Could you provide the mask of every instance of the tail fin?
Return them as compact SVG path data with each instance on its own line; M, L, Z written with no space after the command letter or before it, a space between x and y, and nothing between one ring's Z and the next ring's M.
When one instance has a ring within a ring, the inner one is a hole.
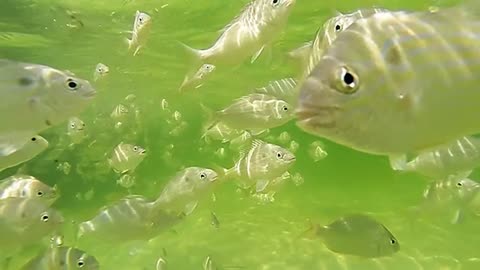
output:
M189 46L182 42L178 41L177 42L184 50L188 55L193 63L195 64L201 62L203 59L203 51L198 49L195 49Z

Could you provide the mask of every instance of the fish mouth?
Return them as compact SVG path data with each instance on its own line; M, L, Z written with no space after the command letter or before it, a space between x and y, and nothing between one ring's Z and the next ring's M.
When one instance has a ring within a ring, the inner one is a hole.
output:
M96 91L94 90L90 91L89 91L83 94L83 97L90 99L95 97L96 95Z
M342 109L337 106L321 106L317 105L313 106L309 106L301 105L295 112L297 119L297 125L302 128L307 129L317 128L330 129L336 127L335 114Z
M146 154L146 150L143 150L139 153L143 154Z

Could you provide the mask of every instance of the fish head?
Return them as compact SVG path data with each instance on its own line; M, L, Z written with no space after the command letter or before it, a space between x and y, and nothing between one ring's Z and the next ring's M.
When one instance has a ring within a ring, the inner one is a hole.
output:
M146 149L140 146L136 145L131 145L131 149L132 153L133 153L138 156L141 156L142 157L146 155Z
M274 109L274 114L275 118L280 119L291 119L294 117L294 113L293 108L289 103L283 100L279 100L275 102Z
M392 255L400 250L400 245L397 239L385 228L385 232L384 237L379 237L378 240L379 241L377 244L378 252L377 256L380 257Z
M455 180L453 184L457 194L458 198L459 199L463 201L468 201L474 197L480 190L480 184L475 181L474 181L470 179L467 178L459 180Z
M141 12L137 10L136 13L134 25L134 31L138 32L141 31L146 28L150 25L152 20L151 16L143 12Z
M265 23L270 23L278 21L286 21L293 7L297 0L259 0L258 3L264 8L258 9L261 13L261 17Z
M105 75L105 74L109 73L109 67L101 63L99 63L96 67L96 72L101 75Z
M67 265L72 266L74 270L75 269L90 270L98 270L99 268L99 264L97 260L94 256L92 256L81 250L74 248L65 248L69 250L68 251L64 256L67 258L64 258L68 261Z
M34 180L29 186L29 192L31 193L29 197L35 197L40 198L46 200L50 200L54 199L58 197L58 195L57 191L55 187L51 187L38 180Z
M46 231L53 231L57 229L64 223L64 219L62 215L57 211L53 209L49 208L50 209L47 209L38 216L37 215L35 224L37 225L38 229Z
M195 176L191 178L196 180L195 182L197 186L201 188L205 186L209 186L217 182L218 177L218 173L213 170L206 168L195 168L194 173Z
M84 130L86 126L86 125L82 120L77 117L71 117L68 122L67 128L68 130L68 132L79 132Z
M41 136L40 135L36 135L32 137L31 137L27 145L24 146L29 152L38 153L48 148L49 144L47 140Z
M258 165L262 165L268 167L268 171L275 175L280 174L284 172L295 162L296 158L294 154L288 150L278 145L270 144L266 143L259 149L264 157L260 160Z
M52 119L48 119L52 125L65 120L66 117L75 115L83 111L86 106L91 103L96 94L96 90L91 85L88 81L77 78L60 71L49 68L43 71L45 83L45 92L40 99L41 103L52 111Z
M205 73L209 73L213 72L216 68L216 66L212 64L204 64L203 66L202 64L201 70Z

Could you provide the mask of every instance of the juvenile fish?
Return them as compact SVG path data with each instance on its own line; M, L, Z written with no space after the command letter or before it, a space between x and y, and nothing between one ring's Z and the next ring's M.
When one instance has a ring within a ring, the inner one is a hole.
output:
M36 136L34 136L20 148L14 152L8 155L4 156L0 156L0 172L8 168L13 167L20 164L28 161L32 159L47 149L49 144L47 140L37 134Z
M122 142L114 149L111 157L108 161L113 170L118 173L125 174L123 173L134 171L137 166L141 163L146 156L146 150L139 146L128 144Z
M207 142L216 141L220 141L224 143L228 142L236 138L242 134L244 132L241 130L235 129L230 127L221 121L219 122L205 130L204 135L203 133L202 138Z
M62 246L50 248L43 253L30 260L27 264L22 267L21 270L72 270L76 269L89 270L99 270L100 266L96 258L88 254L84 251L71 247Z
M115 121L122 122L126 120L127 119L130 112L129 108L123 104L118 104L114 109L110 115L111 118Z
M32 176L19 174L16 174L0 181L0 200L11 197L35 198L39 198L49 205L50 205L58 198L58 194L55 187L51 187Z
M234 100L233 103L224 109L215 113L214 120L221 121L232 128L243 130L263 130L280 126L288 122L293 119L293 107L287 102L269 95L254 93Z
M77 117L72 117L68 120L67 127L67 134L73 144L78 144L82 142L86 137L86 125L82 120Z
M87 81L76 78L64 72L43 65L24 63L0 59L0 94L3 98L0 107L0 156L6 156L20 149L33 137L48 128L64 121L70 117L79 114L92 100L96 92Z
M356 21L338 36L302 85L297 109L298 125L306 131L360 151L374 154L392 156L421 152L469 135L479 133L480 127L476 122L480 114L478 85L480 81L480 77L476 76L480 71L480 39L478 34L480 30L479 4L475 1L469 1L463 6L441 9L436 12L382 12Z
M280 80L270 81L265 87L255 88L254 92L268 95L273 96L279 99L284 100L291 104L295 101L295 98L297 94L297 81L293 78L285 78Z
M107 76L109 72L109 67L106 65L102 63L98 63L95 68L94 77L94 81L96 81L103 77Z
M327 225L313 225L312 232L322 239L327 248L334 252L342 254L371 258L390 256L399 251L400 247L398 240L393 235L385 226L372 218L362 214L353 214L338 219Z
M215 65L209 64L203 64L199 69L193 76L186 76L179 89L179 91L182 91L187 88L193 88L197 89L201 87L205 81L216 68Z
M277 145L267 143L257 139L252 142L250 147L240 153L240 156L234 167L226 171L226 178L234 177L242 188L249 188L254 185L257 193L263 191L273 179L280 176L287 171L290 166L294 163L296 159L293 153Z
M135 18L133 26L133 30L131 31L132 35L130 39L127 39L128 49L129 50L135 49L133 56L137 55L140 49L145 46L151 28L152 20L151 16L143 12L136 10Z
M241 63L249 57L252 57L250 62L254 62L266 47L270 45L279 35L286 25L289 15L296 1L294 0L253 0L244 8L242 12L227 25L222 31L222 33L215 43L209 48L200 50L191 48L186 45L182 44L195 58L199 62L212 64L218 67L220 65L236 65Z
M169 181L162 191L155 203L155 207L180 213L183 211L187 216L194 210L199 200L211 193L218 182L218 173L208 168L194 167L189 167L180 171L174 176Z

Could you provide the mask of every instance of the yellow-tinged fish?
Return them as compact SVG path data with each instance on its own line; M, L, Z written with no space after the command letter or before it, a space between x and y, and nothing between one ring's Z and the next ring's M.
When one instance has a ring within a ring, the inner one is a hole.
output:
M382 224L369 216L361 214L352 214L340 218L327 225L312 225L311 231L317 236L321 238L326 247L332 251L337 253L369 258L376 258L380 257L391 256L400 250L400 245L398 241L390 231Z
M113 151L111 158L108 161L110 165L115 172L123 174L129 172L134 171L137 166L141 163L146 156L146 150L141 147L136 145L128 144L121 142Z
M98 262L95 257L88 254L86 252L76 248L63 246L58 247L54 247L50 248L41 254L32 259L25 265L20 270L72 270L76 269L89 270L97 270L101 268Z
M34 136L20 148L14 152L8 155L4 156L0 156L0 171L20 164L30 160L35 157L42 152L47 149L49 144L47 140L37 134L36 136Z
M383 12L358 20L340 34L323 56L302 86L297 110L298 124L301 128L311 133L364 152L393 157L407 153L417 153L471 134L480 133L480 125L476 122L480 114L480 94L478 90L480 66L480 27L479 5L477 1L470 1L468 5L448 8L434 12Z
M68 120L67 127L67 134L73 144L78 144L82 142L86 137L86 125L84 121L77 117L72 117Z
M179 89L179 91L183 91L187 88L192 88L197 89L201 87L205 81L216 68L215 65L209 64L203 64L191 77L187 75L181 85Z
M207 143L211 141L212 140L216 141L220 141L224 143L228 142L236 138L244 132L241 130L235 129L230 127L221 121L219 122L205 130L204 134L202 135L202 139L204 139Z
M43 65L24 63L0 59L0 94L2 98L0 106L0 156L6 156L21 148L35 135L48 128L58 124L72 116L79 114L92 100L96 92L87 81L76 78L64 72Z
M130 39L127 39L128 47L129 51L130 50L134 49L134 56L137 55L140 49L145 46L150 30L152 22L151 16L143 12L137 10L135 16L134 24L133 25L133 29L131 32L132 35Z
M109 72L109 67L106 65L102 63L98 63L95 68L94 77L94 81L96 81L101 78L107 76Z
M191 48L182 44L199 62L213 64L217 66L222 65L234 65L242 63L247 58L252 57L251 62L255 61L264 49L265 47L270 45L279 35L286 25L289 15L296 1L297 0L253 0L247 5L239 15L235 18L222 30L222 34L210 48L200 50Z
M286 78L278 80L270 81L266 86L257 88L253 92L258 93L269 95L285 101L292 105L295 100L296 96L298 95L297 90L297 81L293 78Z
M32 176L19 174L17 174L1 180L0 185L0 199L3 199L11 197L38 198L40 198L49 205L53 203L58 197L56 187L51 187Z
M189 215L195 208L199 200L210 194L219 182L218 179L218 173L208 168L194 167L189 167L180 171L174 176L169 181L162 191L155 203L155 207L179 213L183 212L184 214Z
M271 181L285 173L295 161L296 159L294 154L280 146L272 144L257 139L252 142L250 147L241 151L240 156L234 167L226 171L225 176L227 179L231 177L236 179L239 184L242 188L249 188L255 185L255 190L257 193L265 190Z

